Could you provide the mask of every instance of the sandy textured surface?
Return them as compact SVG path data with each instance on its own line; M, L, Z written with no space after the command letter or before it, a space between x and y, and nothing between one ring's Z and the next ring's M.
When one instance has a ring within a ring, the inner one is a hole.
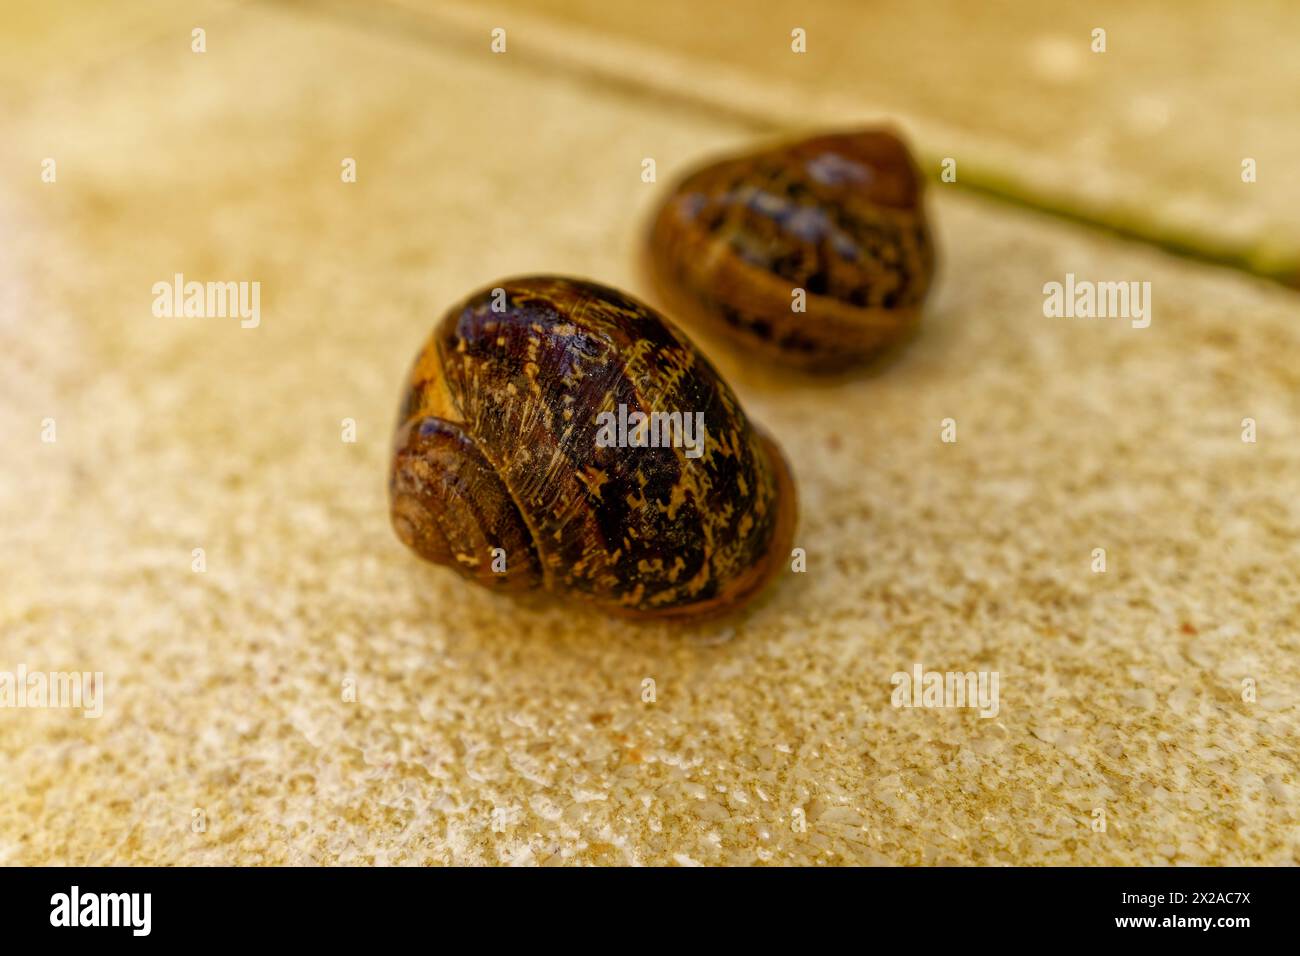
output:
M188 52L189 18L112 66L48 91L16 113L0 149L0 387L0 669L103 671L106 711L97 721L64 711L0 709L0 863L1293 863L1300 861L1296 706L1300 677L1300 331L1296 293L938 186L932 193L943 271L923 333L897 361L868 375L821 383L778 375L708 343L749 410L786 448L800 483L808 573L786 575L752 612L703 627L633 626L575 608L524 609L413 559L389 532L383 479L401 375L435 318L458 295L502 275L539 270L584 274L648 295L637 257L646 217L674 174L709 152L750 143L757 130L743 121L465 45L282 7L249 7L209 17L207 54ZM1042 284L1065 276L1152 282L1152 325L1044 318ZM153 317L151 286L174 275L262 282L262 323ZM930 669L999 672L1000 713L891 708L891 675L919 661ZM659 157L659 184L639 180L644 155ZM40 159L58 157L58 183L40 183ZM358 183L340 182L341 158L357 158ZM1240 440L1244 417L1258 421L1258 442ZM957 443L940 441L942 419L956 419ZM341 441L342 419L356 419L358 442ZM207 572L191 571L192 548L206 549ZM1107 573L1089 568L1096 547L1107 549ZM57 420L57 442L41 442L43 419Z

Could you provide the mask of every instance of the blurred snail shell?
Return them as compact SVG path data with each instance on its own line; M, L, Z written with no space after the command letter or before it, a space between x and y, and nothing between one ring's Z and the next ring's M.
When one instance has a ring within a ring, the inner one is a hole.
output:
M416 359L402 400L390 474L391 519L398 537L418 554L485 586L512 591L541 590L585 599L610 612L632 616L687 616L725 610L755 595L789 555L795 517L795 492L785 460L776 445L748 420L734 394L695 346L655 311L615 289L576 279L530 275L478 291L445 313ZM606 447L598 440L601 427L620 412L703 414L702 446Z
M651 258L660 282L685 310L688 304L733 337L787 363L810 369L839 367L865 360L905 337L917 323L934 270L934 252L922 202L923 182L905 143L888 131L873 130L816 137L712 164L685 177L657 214L651 234Z

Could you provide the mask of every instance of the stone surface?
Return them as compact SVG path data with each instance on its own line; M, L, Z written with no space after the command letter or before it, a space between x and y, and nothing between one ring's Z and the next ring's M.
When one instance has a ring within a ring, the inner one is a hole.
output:
M388 530L383 478L402 374L435 319L454 298L501 275L539 271L578 273L649 295L639 257L646 220L671 178L706 154L747 145L760 126L473 45L295 7L229 7L208 19L208 54L190 54L182 15L106 69L35 98L12 117L0 156L0 396L0 582L0 669L103 671L105 715L0 708L0 863L41 863L772 863L1031 864L1296 863L1300 336L1294 292L940 186L931 191L942 269L922 334L891 364L831 381L790 378L702 338L752 415L783 443L800 483L808 573L787 576L748 614L699 627L637 626L571 607L521 607L413 559ZM1152 325L1044 318L1042 286L1067 274L1152 282ZM153 317L151 286L175 275L262 282L262 323ZM919 661L928 669L999 672L1000 713L891 708L891 676ZM42 185L38 168L57 141L59 181ZM661 156L658 184L640 182L643 156ZM340 182L342 158L357 158L358 183ZM1240 441L1244 417L1258 420L1258 442ZM957 443L940 442L942 419L956 419ZM341 441L341 419L356 419L357 443ZM42 419L56 419L57 442L41 443ZM191 572L192 548L206 549L207 572ZM1096 547L1107 549L1107 573L1089 570Z
M945 157L957 160L958 181L965 186L1050 209L1192 254L1238 265L1294 285L1300 283L1299 152L1294 91L1300 87L1300 59L1293 54L1300 13L1288 0L1265 0L1245 7L1213 0L1187 0L1176 5L1107 0L1085 4L928 0L922 7L909 0L767 0L742 5L673 0L648 4L613 4L598 0L554 0L542 6L519 0L429 5L419 0L380 0L416 24L477 43L496 25L516 36L518 53L592 71L616 81L630 78L661 95L786 126L850 126L883 117L912 133L933 176ZM1256 160L1257 181L1242 183L1242 161ZM805 53L792 53L792 30L805 30ZM1094 29L1105 29L1106 52L1092 52ZM359 0L333 0L341 6L360 5Z

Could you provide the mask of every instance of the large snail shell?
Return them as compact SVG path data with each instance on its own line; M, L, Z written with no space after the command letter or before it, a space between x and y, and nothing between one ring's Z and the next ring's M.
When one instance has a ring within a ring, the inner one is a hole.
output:
M507 280L473 294L443 317L414 364L400 412L390 479L391 517L398 537L416 552L483 585L514 590L543 589L590 600L606 610L634 616L689 615L726 609L755 594L789 555L795 512L794 488L779 449L748 421L735 396L700 352L661 316L628 295L591 282L552 276ZM704 415L704 443L697 457L687 457L688 447L600 447L598 414L620 410Z
M906 336L917 321L932 278L934 253L922 203L923 181L904 143L888 131L866 131L848 134L826 135L715 163L684 178L659 211L651 235L651 255L657 274L669 293L678 292L723 331L781 360L805 368L832 368L867 359ZM803 290L803 311L799 311L796 290Z

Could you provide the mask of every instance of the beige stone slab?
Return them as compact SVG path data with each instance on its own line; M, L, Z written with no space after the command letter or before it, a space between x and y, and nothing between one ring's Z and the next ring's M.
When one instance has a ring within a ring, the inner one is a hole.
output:
M1078 218L1197 256L1230 263L1294 284L1300 281L1300 113L1295 90L1300 89L1300 8L1285 0L1241 4L1196 0L1172 4L1106 0L1084 4L1015 0L993 3L964 0L763 0L735 3L670 0L648 4L581 0L424 3L420 0L384 0L379 5L333 0L377 18L390 7L411 25L485 44L493 26L505 28L516 52L613 82L635 81L677 100L706 103L779 127L857 124L884 119L910 130L933 176L945 158L956 159L960 184ZM1257 182L1242 183L1243 159L1256 160ZM1106 30L1106 52L1093 53L1093 29ZM795 28L805 30L806 53L791 52Z
M101 67L109 69L123 57L158 40L181 51L191 47L194 29L203 27L213 17L245 0L188 0L183 5L170 0L114 0L108 3L91 0L42 0L32 3L13 0L0 9L0 102L7 110L27 107L36 96L80 83L92 82Z
M383 474L401 375L436 316L459 294L506 274L550 270L587 275L645 294L637 259L645 218L672 176L704 154L749 143L760 129L745 122L424 34L280 7L232 10L211 25L206 58L161 42L121 60L91 83L32 103L0 146L0 337L0 582L0 669L103 671L105 715L0 708L0 863L1297 863L1296 735L1299 328L1295 293L965 194L934 189L943 271L922 335L896 362L871 374L820 383L791 379L709 344L750 411L786 448L800 483L808 573L788 576L749 614L697 628L636 627L572 607L526 610L412 559L388 531ZM1152 325L1044 318L1042 286L1067 274L1152 282ZM262 323L153 317L151 286L174 275L262 282ZM892 675L919 662L934 670L997 670L1000 713L891 708ZM74 128L57 186L26 174L51 134ZM639 181L645 154L664 157L656 186ZM358 160L358 183L339 181L344 156ZM1258 443L1241 442L1242 418L1258 420ZM358 443L341 442L341 419L356 419ZM958 442L940 442L942 419L956 419ZM1107 549L1107 573L1089 571L1095 547ZM206 549L207 573L191 572L192 548ZM43 419L56 419L57 442L40 442Z

